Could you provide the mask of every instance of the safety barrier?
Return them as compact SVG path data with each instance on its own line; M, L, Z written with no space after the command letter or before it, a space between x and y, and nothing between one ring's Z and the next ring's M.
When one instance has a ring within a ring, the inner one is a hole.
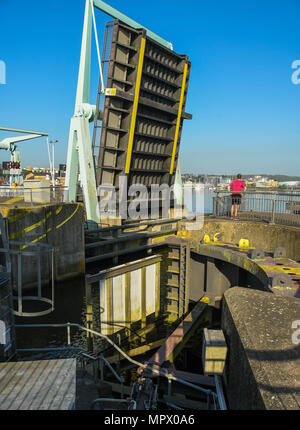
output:
M0 254L3 253L7 255L11 260L13 257L17 258L17 266L16 283L17 295L13 296L13 300L17 302L17 309L13 311L15 315L20 316L27 317L42 316L52 312L54 309L54 247L47 244L39 244L27 242L22 242L10 241L9 244L10 248L0 248ZM24 265L24 257L36 258L37 282L37 295L25 296L24 297L23 290L22 274ZM46 258L50 257L50 264L51 294L50 298L43 296L42 289L42 272L41 259L44 255ZM35 312L24 312L23 306L24 302L29 302L32 301L38 301L49 305L46 310ZM26 246L26 250L22 249Z
M82 348L71 346L71 327L74 327L98 337L100 337L104 339L128 361L137 366L142 370L145 371L145 376L147 379L147 373L149 372L167 379L168 381L168 397L167 404L175 409L180 409L179 407L171 403L171 396L172 382L176 382L206 395L207 408L226 410L226 406L220 383L218 382L215 392L210 389L206 389L198 385L191 383L168 372L167 369L153 367L148 363L142 363L135 360L129 356L107 336L103 334L87 328L75 323L66 323L62 324L26 324L16 325L16 328L59 327L66 327L67 329L68 347L52 348L35 348L17 349L18 352L57 351L66 351L75 350L83 352L87 358L92 358L92 361L105 364L112 370L113 369L109 362L104 358L103 354L93 356ZM115 371L111 372L121 381L123 380ZM96 403L103 399L96 399L95 402ZM103 377L103 372L100 376ZM95 407L93 403L92 408ZM121 395L123 392L121 389Z
M0 204L11 205L21 204L26 206L37 205L48 203L61 203L68 200L68 188L59 186L39 187L29 187L19 186L15 187L9 186L4 186L0 185Z
M267 222L273 224L281 224L295 226L300 226L300 192L285 192L277 191L269 192L256 190L258 191L248 191L242 194L241 201L237 200L233 201L232 195L227 191L218 191L213 198L213 215L217 217L231 217L231 211L232 203L240 204L239 206L238 217L244 220L261 221Z

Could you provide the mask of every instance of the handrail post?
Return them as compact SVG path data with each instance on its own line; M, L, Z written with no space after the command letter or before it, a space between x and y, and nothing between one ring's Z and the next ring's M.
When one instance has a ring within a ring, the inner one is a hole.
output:
M172 380L168 375L168 403L171 403L171 394L172 384Z
M22 256L21 252L18 252L17 256L18 268L17 266L18 274L17 279L18 297L18 313L22 314L23 310L22 303Z
M207 410L210 410L210 394L211 393L207 394Z
M93 361L93 373L95 385L97 382L97 370L96 372L97 368L96 369L97 364L96 361Z
M121 399L125 398L124 397L124 380L122 376L121 378Z
M99 358L100 358L100 376L102 382L104 379L104 362L102 356L103 358L102 353Z
M68 346L70 346L71 342L70 330L71 326L70 328L70 323L68 323L67 328L67 338Z
M272 201L272 211L271 220L270 224L273 225L275 224L275 210L276 198L276 194L274 194Z
M215 210L214 216L216 217L218 216L218 212L219 198L219 192L217 191L215 198L215 206L214 210Z

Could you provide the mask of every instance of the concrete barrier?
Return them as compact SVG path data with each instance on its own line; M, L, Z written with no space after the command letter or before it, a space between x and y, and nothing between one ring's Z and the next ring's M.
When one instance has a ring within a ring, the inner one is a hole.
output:
M296 339L300 340L300 332L297 336L294 322L300 319L300 301L296 298L278 296L265 292L237 287L229 290L224 294L222 313L222 328L224 332L228 348L228 352L224 377L229 408L235 410L258 410L299 409L300 403L300 344Z
M6 219L9 239L15 241L34 243L45 243L51 245L55 248L54 258L55 278L58 281L82 275L85 271L84 238L84 206L80 203L63 203L52 205L43 205L28 209L24 208L11 208L7 207L4 213ZM25 257L22 261L27 270L23 270L23 286L32 286L36 284L36 259L33 257ZM50 262L47 256L41 260L42 266L42 278L45 283L48 280L50 271ZM16 258L12 258L12 273L13 283L15 284L17 272L17 263ZM23 246L19 249L30 250L30 246Z

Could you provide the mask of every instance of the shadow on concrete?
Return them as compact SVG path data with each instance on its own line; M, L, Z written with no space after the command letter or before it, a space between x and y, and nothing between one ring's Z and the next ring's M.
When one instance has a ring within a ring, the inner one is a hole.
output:
M299 360L300 356L300 345L298 345L294 348L282 350L263 350L245 349L246 355L247 353L248 358L260 361L272 362L277 361L288 361Z

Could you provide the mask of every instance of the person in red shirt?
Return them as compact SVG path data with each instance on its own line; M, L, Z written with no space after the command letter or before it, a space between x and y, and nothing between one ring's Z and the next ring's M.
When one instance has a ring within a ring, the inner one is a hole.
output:
M246 191L246 187L245 183L241 180L243 175L239 174L238 174L236 180L232 181L228 187L228 191L230 192L231 191L232 192L231 196L232 200L231 213L231 218L236 220L240 219L237 216L243 194L242 191Z

